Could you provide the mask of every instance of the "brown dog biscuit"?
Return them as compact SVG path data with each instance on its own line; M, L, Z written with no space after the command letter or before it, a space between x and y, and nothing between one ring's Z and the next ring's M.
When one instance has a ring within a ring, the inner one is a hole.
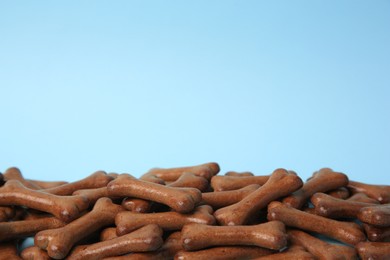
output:
M142 176L141 175L141 179L149 175L153 175L165 181L176 181L183 173L188 172L192 173L198 176L201 176L209 180L220 171L220 167L217 163L211 162L212 163L207 163L199 165L186 167L168 168L154 168L150 170Z
M152 224L143 227L133 232L119 237L89 245L77 246L66 259L71 260L96 260L101 259L107 257L118 256L133 252L144 252L157 250L163 243L162 234L163 232L161 228L154 224Z
M0 222L0 241L10 240L20 238L29 237L35 235L37 232L48 229L57 228L64 226L65 224L64 222L54 217L44 217L31 220L25 220L6 222Z
M107 187L110 196L133 197L158 202L164 204L181 213L187 213L193 210L197 204L201 201L201 193L198 189L192 188L179 188L169 187L136 179L129 177L126 175L121 175L116 179L109 183Z
M302 188L294 192L289 196L283 199L283 203L295 208L299 209L303 207L304 205L312 195L318 192L325 192L346 186L348 183L348 178L344 173L335 172L328 168L323 168L313 174L313 176L304 184Z
M272 201L289 194L303 186L302 180L298 176L283 169L276 169L265 184L235 204L219 209L213 214L221 225L241 225L247 223L251 216L265 207Z
M81 213L83 211L88 208L88 203L87 199L81 196L59 196L35 190L29 189L24 186L17 180L8 180L4 186L0 188L0 205L18 205L50 213L65 222L69 222L78 217Z
M221 176L215 175L217 176L212 177L210 184L214 191L224 191L235 190L240 189L252 184L257 184L261 186L265 184L268 180L270 176L269 175L265 176Z
M183 250L181 240L181 233L179 232L175 232L170 235L167 238L164 242L164 244L158 249L154 251L148 252L141 252L133 253L121 256L112 257L104 258L104 260L144 260L167 259L173 259L177 252L181 250Z
M316 214L322 216L330 218L356 218L361 209L365 207L371 206L374 204L346 200L335 198L331 196L324 193L316 193L311 197L311 201L314 207Z
M366 238L359 225L355 223L343 222L334 220L304 212L279 202L274 201L269 204L268 209L268 220L278 220L283 222L287 226L298 228L304 230L318 233L330 237L347 244L353 245L366 240Z
M359 193L359 192L363 193L372 198L378 201L383 204L390 203L390 185L377 185L367 184L359 182L353 181L349 181L348 186L349 189L354 193Z
M75 243L81 240L101 228L107 226L114 224L114 220L117 213L123 210L120 205L113 204L109 198L100 198L96 203L94 207L91 211L74 221L61 228L45 230L38 233L35 237L35 245L42 249L47 250L50 257L57 259L62 259L67 255Z
M193 174L194 173L185 172L175 181L166 185L169 187L196 188L200 190L200 191L204 191L208 189L209 185L208 181L204 177ZM152 201L144 200L136 198L130 198L125 198L122 202L122 206L128 210L141 213L146 213L150 211L152 207Z
M16 180L23 184L26 187L30 189L37 190L41 189L41 187L25 179L21 172L19 168L15 167L10 167L4 172L3 177L5 181L14 180Z
M266 223L250 226L211 226L200 224L188 224L183 227L182 234L183 248L188 251L197 250L215 246L230 246L237 245L256 246L278 250L286 246L287 242L287 235L285 231L285 227L283 223L279 221L271 221Z
M347 260L357 259L357 253L355 249L351 247L342 245L331 244L310 235L305 232L298 230L288 230L287 232L289 237L289 241L293 244L302 246L309 252L318 259L331 260L340 260L349 259Z
M125 212L118 213L115 219L115 223L117 227L117 234L122 235L130 232L148 224L156 224L160 226L163 230L181 230L184 225L190 223L196 223L208 225L212 225L215 224L215 219L213 215L212 216L213 211L211 207L207 205L197 207L192 213L183 214L176 212L148 213L143 213Z
M82 179L74 182L68 183L62 185L47 189L43 190L44 191L51 194L60 195L64 196L65 195L70 195L74 193L75 191L85 189L92 189L104 187L111 181L113 180L113 178L107 175L106 172L102 171L98 171Z

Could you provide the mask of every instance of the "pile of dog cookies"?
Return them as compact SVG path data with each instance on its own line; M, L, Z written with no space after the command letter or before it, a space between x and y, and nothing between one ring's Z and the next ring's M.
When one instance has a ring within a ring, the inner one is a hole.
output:
M0 177L0 259L112 259L225 259L390 259L390 186L366 184L349 180L345 174L324 168L316 172L304 183L295 172L282 169L277 169L269 175L255 176L249 172L228 172L223 175L217 175L220 170L218 163L207 163L191 167L169 168L154 168L138 179L129 174L106 173L101 170L76 182L51 182L32 180L23 177L19 169L14 167L7 169ZM24 248L18 248L23 240L33 237L35 245Z

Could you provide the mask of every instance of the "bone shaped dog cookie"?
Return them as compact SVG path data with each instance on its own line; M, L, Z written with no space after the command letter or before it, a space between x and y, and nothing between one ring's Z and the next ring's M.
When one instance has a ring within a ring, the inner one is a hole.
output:
M107 188L110 196L134 197L157 202L167 205L176 211L182 213L187 213L193 210L197 204L201 201L201 193L198 189L192 188L179 188L169 187L136 179L123 175L122 175L108 184Z
M219 223L223 225L241 225L247 223L251 215L253 215L257 212L266 207L268 203L279 198L287 195L301 188L303 184L301 179L296 175L289 172L283 169L277 169L272 174L267 182L262 186L235 204L222 208L217 210L214 214Z
M330 237L348 244L354 245L358 243L367 240L359 225L355 223L343 222L334 220L301 211L279 202L275 201L268 204L268 220L278 220L283 222L286 226L295 227L304 230L318 233Z
M324 168L315 173L314 173L312 177L304 184L302 188L294 192L289 196L283 199L283 203L295 208L300 209L314 193L320 192L324 192L336 189L348 185L348 178L344 173L335 172L328 168Z
M114 220L117 213L123 210L121 206L112 203L109 198L100 198L96 203L92 211L63 227L56 229L51 229L39 232L35 237L35 244L42 249L47 250L50 257L57 259L61 259L66 256L74 244L95 231L103 227L114 224Z
M88 208L88 203L87 199L81 196L59 196L35 190L29 189L24 186L17 180L8 180L4 186L0 188L0 205L17 205L26 206L30 208L50 213L63 221L68 222L78 217L84 210Z
M119 237L104 241L89 245L77 246L66 259L71 260L96 260L101 259L107 257L118 256L133 252L142 252L153 251L159 248L163 243L162 234L163 232L161 228L154 224L152 224L143 227L133 232Z
M60 195L70 195L76 191L78 190L87 189L91 189L105 187L109 182L113 180L113 178L109 176L103 171L98 171L94 173L85 178L75 182L67 183L62 185L47 189L43 190L44 191L51 194Z
M331 244L310 235L305 232L298 230L289 230L287 231L290 241L294 244L299 245L303 247L318 259L331 260L351 260L357 258L357 253L355 249L351 247L342 245Z
M217 176L212 177L211 182L210 184L214 191L224 191L235 190L240 189L252 184L264 185L268 180L270 176L269 175L263 176L221 176L215 175Z
M57 228L64 226L65 224L64 222L54 217L45 217L37 219L3 222L0 223L0 241L20 238L27 237L35 235L39 231L48 229Z
M367 184L359 182L353 181L349 181L348 186L348 187L353 193L357 193L359 192L363 193L372 198L378 201L383 204L390 203L390 185L377 185Z
M286 246L287 242L287 237L284 224L278 221L271 221L266 223L250 226L211 226L200 224L188 224L183 227L182 234L183 248L189 251L202 249L214 246L243 245L264 247L265 248L278 250Z
M181 214L177 212L148 213L141 213L127 212L125 211L117 214L115 221L117 228L117 235L123 235L148 224L155 224L159 225L162 229L167 230L180 230L185 224L192 223L196 223L208 225L212 225L215 224L215 219L213 215L212 216L213 211L211 207L207 205L203 205L196 208L194 212L185 214Z
M212 163L207 163L195 166L184 167L172 168L156 168L152 169L141 177L142 178L149 175L153 175L165 181L176 181L183 173L188 172L192 173L196 175L201 176L209 180L220 171L220 167L217 163L211 162Z

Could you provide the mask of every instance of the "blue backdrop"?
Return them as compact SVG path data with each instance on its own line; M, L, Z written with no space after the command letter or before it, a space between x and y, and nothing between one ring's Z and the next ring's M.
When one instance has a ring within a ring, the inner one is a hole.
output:
M347 173L351 179L373 183L390 184L390 115L390 1L349 1L1 1L0 10L0 172L11 166L19 166L26 177L47 180L76 180L96 170L131 173L138 176L150 168L191 165L212 161L220 163L222 170L252 171L257 174L267 174L277 167L292 169L305 179L315 170L325 166Z

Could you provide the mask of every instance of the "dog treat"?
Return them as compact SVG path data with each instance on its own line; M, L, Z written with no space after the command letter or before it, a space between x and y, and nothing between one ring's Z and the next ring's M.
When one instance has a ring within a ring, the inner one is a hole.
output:
M217 175L212 177L210 184L214 191L225 191L241 189L242 188L252 184L264 185L268 180L270 176L269 175L265 176L219 176Z
M366 184L359 182L353 181L349 181L348 186L349 189L354 193L359 193L359 192L363 193L372 198L378 201L383 204L390 203L390 185L376 185Z
M254 246L226 246L222 247L216 247L195 251L181 251L176 254L174 260L188 260L198 259L221 260L252 259L262 256L269 255L276 252L272 250Z
M381 205L377 205L361 208L357 216L359 220L365 223L377 226L386 227L390 227L390 204L385 204Z
M30 189L25 187L18 180L9 180L0 189L0 205L18 205L50 213L65 222L69 222L78 217L81 213L83 211L88 208L88 203L87 199L81 196L59 196L43 192Z
M279 253L272 254L260 257L254 258L254 260L288 260L292 259L307 260L314 260L316 259L312 254L305 250L302 246L296 245L291 245L290 247L283 251Z
M205 259L209 260L228 259L333 259L390 259L390 186L365 184L348 180L346 175L323 167L304 183L293 170L277 169L269 176L255 176L250 172L227 172L222 176L216 176L220 169L217 163L207 163L201 165L175 168L153 169L138 178L126 174L108 173L99 170L83 179L72 182L34 180L24 177L17 167L8 168L4 174L0 174L0 260L23 259L89 259L119 260L124 259L146 260L157 259ZM327 238L339 240L339 244L329 243Z
M350 197L350 193L348 189L345 187L340 187L340 188L326 192L326 194L327 194L335 198L342 199L346 199Z
M25 248L21 253L21 256L23 260L49 260L53 259L47 254L47 252L35 246Z
M299 245L303 247L314 256L318 259L334 260L353 259L357 259L357 253L355 249L351 247L342 245L331 244L323 241L302 231L298 230L289 230L287 231L290 242L295 245Z
M367 224L363 223L363 227L369 241L376 242L390 242L390 227L382 227L382 228Z
M113 178L109 176L103 171L98 171L83 179L78 181L65 184L55 187L43 190L46 192L51 194L60 195L70 195L74 192L78 190L87 189L91 189L105 187Z
M157 202L167 205L176 211L182 213L187 213L193 210L197 204L201 201L201 192L195 188L179 188L169 187L157 184L135 179L126 175L121 175L107 185L110 197L111 196L134 197Z
M161 247L163 243L162 234L163 232L161 228L154 224L152 224L143 227L133 232L119 237L104 241L89 245L77 246L66 259L71 260L81 260L86 259L90 260L101 259L105 257L118 256L133 252L142 252L153 251Z
M8 242L3 243L5 242L0 243L0 260L22 260L22 259L18 254L18 250L16 241L10 241Z
M41 189L41 187L31 182L26 180L19 169L15 167L10 167L12 168L8 168L3 175L5 181L14 180L16 180L23 184L26 187L30 189L37 190Z
M173 259L177 252L181 250L183 250L181 240L181 233L179 232L175 232L170 235L167 238L162 246L158 249L154 251L150 252L141 252L129 254L122 256L112 257L106 258L103 260L119 260L123 259L130 260L144 260L167 259Z
M202 190L207 189L209 185L207 180L201 176L197 176L191 173L183 173L176 181L171 183L167 184L168 187L190 187L197 188L202 191ZM129 198L125 198L122 202L122 206L126 209L130 211L142 213L146 213L150 211L152 207L152 201L144 200L136 198ZM165 181L153 175L148 175L140 179L159 184L165 185Z
M167 186L172 187L180 187L184 188L185 187L192 188L196 188L200 190L201 191L206 191L209 186L209 183L207 179L201 176L199 176L189 172L185 172L175 181L167 185Z
M247 196L237 203L217 210L214 215L219 223L223 225L241 225L247 223L251 215L253 215L257 212L266 207L268 203L279 198L287 195L302 187L302 181L298 176L283 169L277 169L272 174L267 182L262 186ZM245 177L237 177L241 179Z
M169 187L190 187L199 189L200 191L204 191L208 189L209 185L208 180L201 176L198 176L192 173L185 172L175 181L166 185ZM151 202L146 200L131 198L127 198L122 201L122 206L128 210L135 212L144 213L149 212L151 208Z
M356 248L357 250L359 255L362 260L372 260L370 259L377 260L383 260L390 259L390 243L386 242L362 242L358 244L357 243Z
M61 227L65 225L65 223L58 219L54 217L45 217L31 220L25 220L6 222L0 222L0 241L9 240L19 238L27 237L35 235L37 232L48 229L57 228Z
M323 168L313 174L313 176L304 184L302 188L294 192L289 196L284 199L282 202L294 208L301 209L308 200L312 195L318 192L325 192L339 188L348 185L348 178L345 174L334 171L328 168Z
M359 225L351 222L343 222L334 220L304 212L279 202L275 201L269 204L268 209L268 220L278 220L283 222L286 226L295 227L304 230L318 233L330 237L347 244L353 245L366 240L366 238Z
M220 167L217 163L211 162L212 163L207 163L195 166L186 167L172 168L154 168L152 169L141 177L142 178L149 175L153 175L165 181L176 181L183 173L188 172L192 173L198 176L201 176L209 180L220 171Z
M215 219L213 215L212 216L213 211L211 207L207 205L203 205L196 208L193 213L182 214L177 212L147 213L142 213L124 212L118 213L115 219L115 223L117 227L117 234L122 235L130 232L148 224L157 224L164 230L180 230L185 224L192 223L196 223L208 225L212 225L215 224Z
M39 232L35 237L35 245L47 251L49 256L56 259L61 259L65 257L71 249L74 244L100 228L103 227L114 224L115 215L124 209L119 205L113 204L109 198L101 198L96 203L92 211L63 227L56 229L51 229Z
M213 209L217 209L231 205L236 203L240 201L251 193L258 189L261 186L257 184L252 184L238 190L234 190L215 192L210 192L202 193L202 203L205 204L209 205L213 207Z
M220 246L243 245L264 247L265 248L278 250L286 246L287 242L287 237L284 224L279 221L271 221L266 223L250 226L211 226L199 224L188 224L183 227L182 232L182 236L183 248L188 251L198 250L214 246Z
M349 200L344 200L335 198L329 195L322 193L316 193L311 197L311 201L314 207L316 214L322 216L330 218L356 218L361 208L372 206L374 204L353 201Z

